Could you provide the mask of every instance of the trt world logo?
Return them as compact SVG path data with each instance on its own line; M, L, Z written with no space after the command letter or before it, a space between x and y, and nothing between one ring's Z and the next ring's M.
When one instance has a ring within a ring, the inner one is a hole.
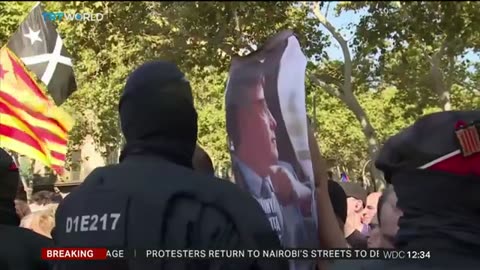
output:
M45 21L61 21L65 19L69 21L102 21L104 17L104 15L100 13L74 13L54 12L43 12L43 14L42 15Z

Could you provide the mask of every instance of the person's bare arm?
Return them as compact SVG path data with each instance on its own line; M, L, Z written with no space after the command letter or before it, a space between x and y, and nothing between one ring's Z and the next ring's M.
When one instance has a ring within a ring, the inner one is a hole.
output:
M328 180L325 161L321 156L319 147L314 135L313 131L309 125L308 131L309 143L315 181L316 201L318 216L318 228L320 244L322 248L347 248L347 243L345 239L343 231L340 227L332 205L328 191Z

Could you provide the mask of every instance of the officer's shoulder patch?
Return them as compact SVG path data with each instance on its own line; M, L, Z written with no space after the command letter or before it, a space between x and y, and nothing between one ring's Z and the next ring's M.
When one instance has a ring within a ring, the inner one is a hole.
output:
M463 121L459 121L456 126L456 132L457 140L460 146L460 150L465 158L474 154L480 153L480 121L473 122L467 126Z
M109 246L111 247L124 246L125 242L126 226L128 207L130 199L128 195L116 191L96 189L80 196L73 196L63 203L57 215L55 234L55 242L62 246Z

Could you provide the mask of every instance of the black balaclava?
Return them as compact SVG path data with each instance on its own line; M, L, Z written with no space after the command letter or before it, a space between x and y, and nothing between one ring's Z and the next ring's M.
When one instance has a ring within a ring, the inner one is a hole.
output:
M126 145L120 157L120 161L131 155L153 155L158 156L180 165L192 168L192 160L197 138L197 115L194 108L192 94L189 82L185 78L184 74L172 63L161 61L155 61L144 64L135 70L129 77L120 100L119 109L122 130L126 140Z
M396 237L396 247L401 248L435 250L441 250L462 253L476 253L480 246L480 199L478 195L480 191L480 176L460 176L442 172L422 170L412 170L394 173L391 179L398 197L397 206L403 211L403 215L399 220L399 230Z
M5 225L19 226L20 220L16 213L14 201L17 193L17 189L20 181L20 177L18 169L13 160L11 156L4 150L0 147L0 224Z

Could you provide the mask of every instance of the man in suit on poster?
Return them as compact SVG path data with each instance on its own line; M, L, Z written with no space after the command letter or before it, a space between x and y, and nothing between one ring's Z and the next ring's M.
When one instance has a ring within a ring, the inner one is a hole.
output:
M308 247L309 240L305 230L304 218L312 216L312 190L299 181L291 165L279 160L275 130L277 124L267 105L264 94L264 78L261 68L261 63L255 60L248 64L248 68L232 71L227 85L226 104L227 117L226 121L235 179L240 186L251 193L263 208L272 227L276 231L284 247Z

